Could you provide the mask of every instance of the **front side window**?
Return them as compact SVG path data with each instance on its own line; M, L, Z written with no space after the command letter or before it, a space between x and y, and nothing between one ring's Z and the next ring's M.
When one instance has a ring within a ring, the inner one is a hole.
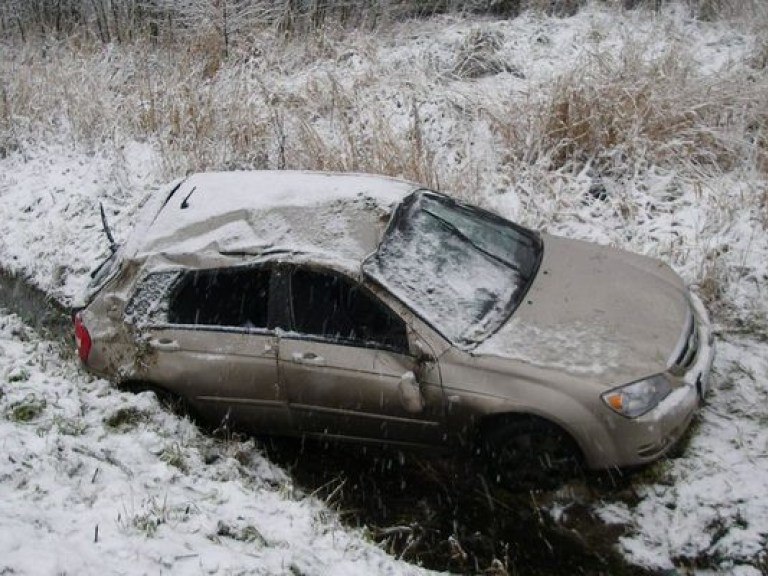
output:
M408 348L406 327L403 321L365 289L338 275L309 269L295 269L291 275L291 311L293 331L334 341L370 347L380 347L405 352Z
M185 274L172 294L168 312L168 321L173 324L233 327L247 329L263 329L268 327L268 306L269 300L270 270L261 268L241 268L192 271Z
M542 253L541 242L536 234L484 211L457 203L444 196L422 191L411 195L399 206L378 250L363 263L363 271L371 278L386 288L452 342L471 349L501 326L519 303L536 274Z

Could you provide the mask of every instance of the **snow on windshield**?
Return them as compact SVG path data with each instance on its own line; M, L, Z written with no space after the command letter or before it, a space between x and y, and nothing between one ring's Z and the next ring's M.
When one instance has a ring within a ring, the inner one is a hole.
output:
M467 345L480 341L505 320L518 290L525 279L520 275L518 266L486 248L493 227L482 228L480 220L461 213L460 209L444 203L435 196L420 194L401 208L406 212L400 216L388 232L377 253L364 263L364 271L388 289L452 342Z

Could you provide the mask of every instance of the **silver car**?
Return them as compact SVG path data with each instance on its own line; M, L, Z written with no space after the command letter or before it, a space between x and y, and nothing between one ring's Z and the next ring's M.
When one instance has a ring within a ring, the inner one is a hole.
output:
M215 424L225 423L256 434L295 435L480 452L503 479L530 473L556 475L579 466L595 469L643 464L662 457L684 433L706 391L714 352L709 320L703 306L665 263L621 250L534 232L486 211L408 182L371 175L267 171L196 174L176 183L146 202L132 235L94 273L86 305L74 316L79 355L88 368L121 384L180 398L192 412Z

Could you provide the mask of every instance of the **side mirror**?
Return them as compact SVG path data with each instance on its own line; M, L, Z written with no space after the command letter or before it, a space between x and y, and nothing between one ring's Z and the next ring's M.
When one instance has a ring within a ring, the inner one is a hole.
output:
M424 408L425 404L424 398L421 392L420 387L415 375L412 371L408 371L401 376L399 384L399 392L401 404L407 412L415 414L422 412Z

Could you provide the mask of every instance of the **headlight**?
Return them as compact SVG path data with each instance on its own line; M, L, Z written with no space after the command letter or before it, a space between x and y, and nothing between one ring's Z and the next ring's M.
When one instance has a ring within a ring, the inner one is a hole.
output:
M665 375L662 374L614 389L601 395L602 400L612 409L622 415L631 418L641 416L652 409L671 392L672 388Z

